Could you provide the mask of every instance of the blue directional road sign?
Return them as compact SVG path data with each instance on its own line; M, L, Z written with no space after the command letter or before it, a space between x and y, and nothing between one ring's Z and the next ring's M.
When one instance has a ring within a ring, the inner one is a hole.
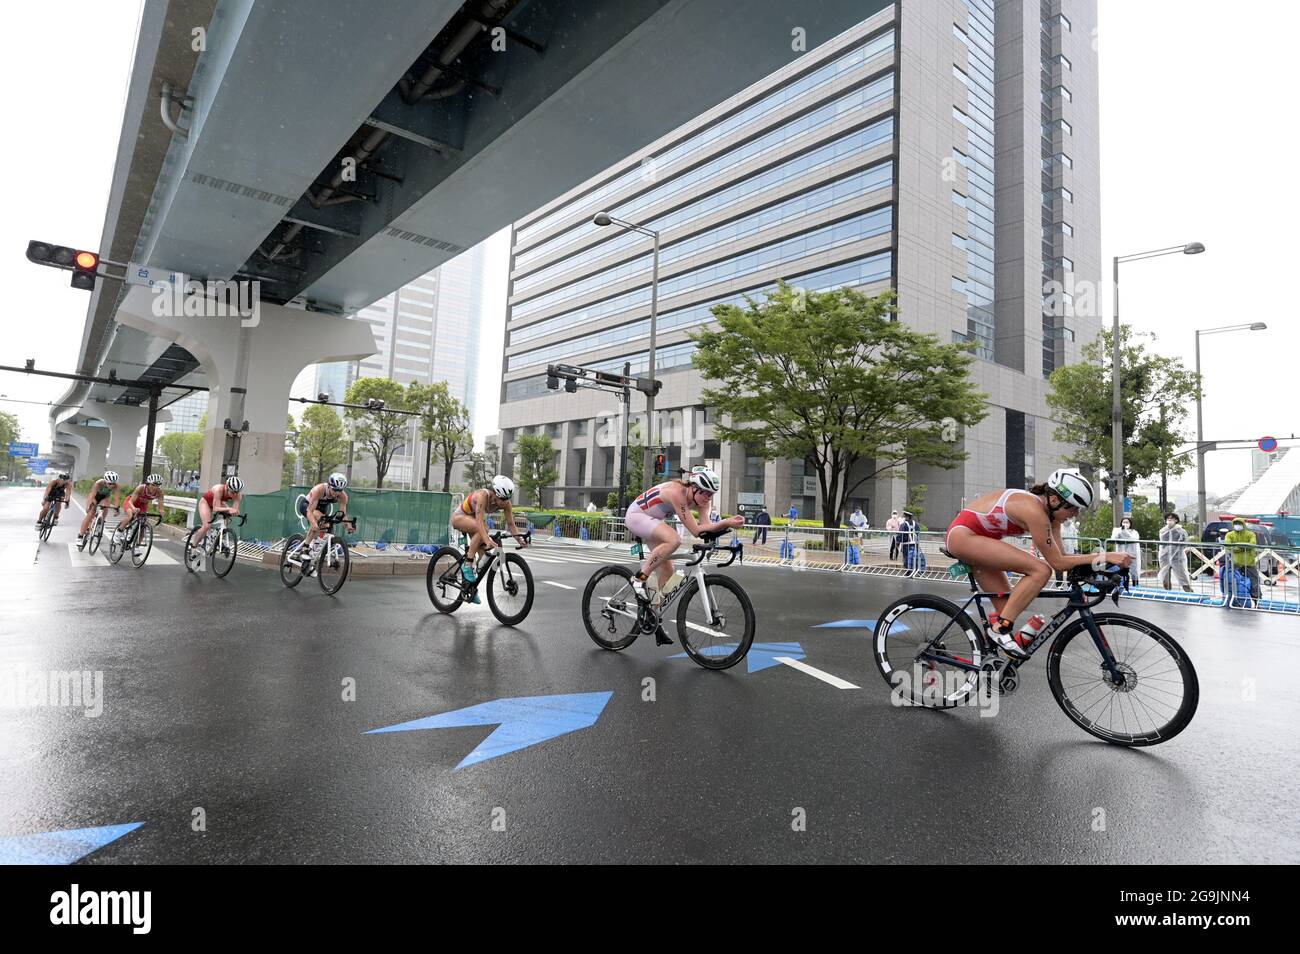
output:
M125 824L72 830L42 832L18 836L0 837L0 864L6 865L27 864L53 865L58 864L71 864L140 827L142 823Z
M11 457L20 458L29 458L36 457L39 452L39 446L35 443L28 443L12 441L8 443L8 452Z
M496 729L457 765L457 769L516 751L595 724L613 692L592 692L575 694L509 698L496 700L445 713L370 731L365 734L484 725L497 725Z
M799 642L760 643L755 641L746 655L747 672L751 673L779 665L778 658L804 659L806 655ZM723 644L706 647L703 651L704 655L728 656L733 652L737 644ZM687 653L679 653L670 658L688 658Z
M29 459L28 464L28 468L33 475L42 475L46 473L49 461L45 459Z

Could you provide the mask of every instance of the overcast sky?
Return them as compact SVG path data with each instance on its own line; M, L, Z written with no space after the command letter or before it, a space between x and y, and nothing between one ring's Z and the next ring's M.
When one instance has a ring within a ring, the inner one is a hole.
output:
M1203 340L1202 362L1207 394L1204 429L1211 440L1300 433L1300 323L1287 289L1296 257L1291 239L1300 209L1290 171L1296 136L1289 95L1294 86L1294 41L1300 33L1300 3L1282 2L1245 6L1241 16L1224 16L1223 4L1191 0L1102 0L1097 41L1101 67L1102 253L1108 275L1111 257L1195 240L1209 249L1203 256L1173 256L1124 266L1122 312L1125 322L1155 334L1159 352L1193 362L1193 330L1247 321L1266 321L1270 330L1216 335ZM0 44L4 126L12 138L0 158L6 190L6 213L0 220L0 280L9 308L0 345L0 364L19 365L31 357L44 369L73 370L86 318L87 294L68 287L68 274L27 264L23 253L30 238L94 248L100 241L140 7L136 0L76 0L72 2L12 5ZM479 440L496 429L506 281L507 231L489 239L487 297L479 367ZM48 403L63 393L65 382L4 373L0 375L0 408L19 414L24 438L48 446ZM1238 452L1211 455L1207 471L1210 491L1225 492L1249 482L1249 454ZM1195 486L1190 471L1179 483Z

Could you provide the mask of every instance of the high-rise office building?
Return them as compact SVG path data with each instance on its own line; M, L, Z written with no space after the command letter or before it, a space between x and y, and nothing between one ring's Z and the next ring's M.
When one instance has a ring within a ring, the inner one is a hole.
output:
M373 331L378 352L359 362L317 365L316 393L326 392L339 401L358 377L387 377L403 385L447 381L451 394L468 407L472 428L476 415L477 349L484 290L484 247L482 243L357 312L352 318L369 323ZM395 458L388 479L396 484L416 480L423 475L422 441L419 447L403 447Z
M905 502L907 484L926 484L925 523L939 524L973 496L998 486L1022 486L1060 463L1067 449L1055 441L1045 399L1051 370L1073 360L1100 328L1096 284L1100 279L1097 57L1092 45L1097 10L1094 0L901 0L515 223L500 416L504 467L513 466L512 442L525 432L552 436L559 476L545 502L573 506L603 502L616 483L615 400L604 393L547 391L544 370L549 362L646 375L652 245L645 235L591 224L598 211L657 230L662 237L655 375L663 381L656 434L673 467L708 461L722 471L724 509L758 498L783 511L793 500L804 516L821 516L814 471L803 461L765 461L717 439L700 395L705 382L691 366L690 331L711 321L709 307L770 289L780 279L813 291L848 286L870 293L896 289L900 320L941 340L973 343L975 381L991 402L987 418L958 437L971 456L953 471L921 466L864 483L849 504L863 504L877 526Z

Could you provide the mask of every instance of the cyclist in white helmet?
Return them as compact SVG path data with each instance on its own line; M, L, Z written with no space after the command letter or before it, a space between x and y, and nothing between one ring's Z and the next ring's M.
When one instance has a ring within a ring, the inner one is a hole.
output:
M512 479L503 475L496 475L490 482L488 487L471 492L455 510L452 519L453 527L466 535L469 541L462 570L466 582L475 583L475 561L480 550L493 549L498 545L490 538L485 518L490 514L502 511L504 528L508 530L520 547L527 545L527 540L518 533L512 507L512 502L516 489ZM482 601L476 591L470 601L477 603Z
M1062 546L1060 524L1093 506L1095 496L1092 484L1075 469L1057 469L1043 482L1024 490L1011 488L991 491L974 499L966 509L961 510L946 532L946 549L955 557L970 566L981 591L1007 594L992 600L997 613L991 614L987 635L1012 658L1025 658L1023 647L1029 643L1042 623L1041 618L1032 618L1018 635L1014 630L1016 617L1034 600L1056 570L1065 571L1078 566L1093 565L1099 561L1127 567L1133 557L1120 552L1068 555ZM1042 559L1002 538L1029 534ZM1012 588L1006 571L1017 572L1023 576Z
M240 513L244 483L239 476L230 476L223 481L214 485L199 498L198 509L199 526L191 533L191 546L196 549L201 545L210 527L215 514L220 513L236 516Z
M93 522L96 518L97 510L101 507L105 509L118 506L117 498L119 477L116 472L109 470L93 483L85 505L85 515L79 530L77 543L79 550L85 546L85 538Z
M122 510L122 518L115 530L114 536L117 542L121 543L126 530L133 520L146 518L151 504L156 503L161 517L165 519L166 513L162 483L164 478L157 474L149 474L137 488L125 497ZM140 551L137 544L136 551Z
M311 547L324 533L318 522L337 506L340 516L347 516L348 495L346 489L348 482L344 474L335 471L324 481L314 486L305 496L299 498L298 513L309 522L309 528L302 545L304 549Z
M689 533L696 535L742 526L745 518L740 515L716 522L698 521L692 511L707 514L715 496L720 489L720 477L715 471L703 466L696 466L676 480L665 481L643 492L626 508L625 521L629 531L650 549L632 583L639 599L652 599L646 585L651 573L657 571L657 590L661 593L675 570L671 557L681 541L677 533L663 521L670 515L675 515Z

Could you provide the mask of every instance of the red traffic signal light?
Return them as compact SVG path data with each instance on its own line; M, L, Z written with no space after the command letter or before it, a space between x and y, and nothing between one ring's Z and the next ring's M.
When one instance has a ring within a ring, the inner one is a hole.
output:
M97 253L33 240L28 243L27 258L34 263L73 271L71 283L72 287L90 290L95 287L99 257Z
M85 270L92 270L96 268L98 263L98 257L95 253L87 251L77 251L75 258L75 263L78 268Z
M71 280L72 287L87 290L93 290L97 279L97 269L99 258L96 253L88 251L77 251L74 260L75 266Z

